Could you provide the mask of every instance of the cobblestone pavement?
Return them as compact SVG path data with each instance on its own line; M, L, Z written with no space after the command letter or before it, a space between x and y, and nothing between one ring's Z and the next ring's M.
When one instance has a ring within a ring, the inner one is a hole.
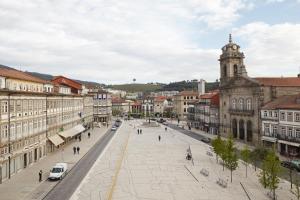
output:
M123 127L118 132L108 148L100 157L74 193L70 200L83 200L87 199L94 200L108 200L112 199L117 200L141 200L145 199L150 200L216 200L220 199L225 200L239 200L248 199L246 191L251 199L260 200L268 199L266 190L259 184L257 176L259 172L255 172L252 166L248 170L248 178L245 177L245 168L242 162L237 170L233 172L233 183L230 183L230 171L226 169L223 171L222 166L216 162L214 155L210 156L207 152L211 152L210 147L206 144L189 137L169 128L166 132L163 127L141 127L141 121L131 122L125 122ZM280 186L277 192L279 199L292 199L293 197L289 190L289 183L285 181L281 181ZM186 153L188 148L190 148L193 156L193 162L185 159ZM219 179L227 183L227 187L223 187L216 183ZM143 128L143 134L137 135L137 128ZM161 141L157 140L159 135L161 136Z

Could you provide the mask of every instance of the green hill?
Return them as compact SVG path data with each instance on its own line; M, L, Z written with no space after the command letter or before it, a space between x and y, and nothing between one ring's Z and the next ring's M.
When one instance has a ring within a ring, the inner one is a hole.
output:
M118 90L123 90L129 92L150 92L160 90L162 87L162 85L156 84L141 84L135 83L137 84L127 84L113 85L109 85L108 88L110 88Z

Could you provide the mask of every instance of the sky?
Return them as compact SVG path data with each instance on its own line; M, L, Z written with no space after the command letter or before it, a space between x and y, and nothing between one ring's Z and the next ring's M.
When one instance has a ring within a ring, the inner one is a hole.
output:
M228 36L231 32L234 42L240 45L245 55L245 65L250 77L283 76L296 76L300 71L300 0L150 0L32 0L0 0L0 64L9 66L26 71L32 71L57 75L62 75L75 79L85 80L108 84L131 83L135 77L138 83L158 82L165 83L184 80L203 79L210 81L214 81L219 78L220 70L218 59L221 53L221 49L228 41Z

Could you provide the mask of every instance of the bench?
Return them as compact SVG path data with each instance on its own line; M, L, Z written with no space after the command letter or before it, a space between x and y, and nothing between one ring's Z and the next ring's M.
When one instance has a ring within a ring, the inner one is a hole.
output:
M200 173L205 176L209 176L209 171L203 168L204 169L201 169Z
M224 188L228 187L227 186L227 181L224 180L220 178L218 178L217 183L219 185Z

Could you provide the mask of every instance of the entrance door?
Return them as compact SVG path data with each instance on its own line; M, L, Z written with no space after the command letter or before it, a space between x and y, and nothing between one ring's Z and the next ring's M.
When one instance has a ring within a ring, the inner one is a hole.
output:
M25 153L23 158L25 159L23 159L24 163L24 168L28 167L27 166L27 153Z
M37 161L37 149L34 149L34 161Z

